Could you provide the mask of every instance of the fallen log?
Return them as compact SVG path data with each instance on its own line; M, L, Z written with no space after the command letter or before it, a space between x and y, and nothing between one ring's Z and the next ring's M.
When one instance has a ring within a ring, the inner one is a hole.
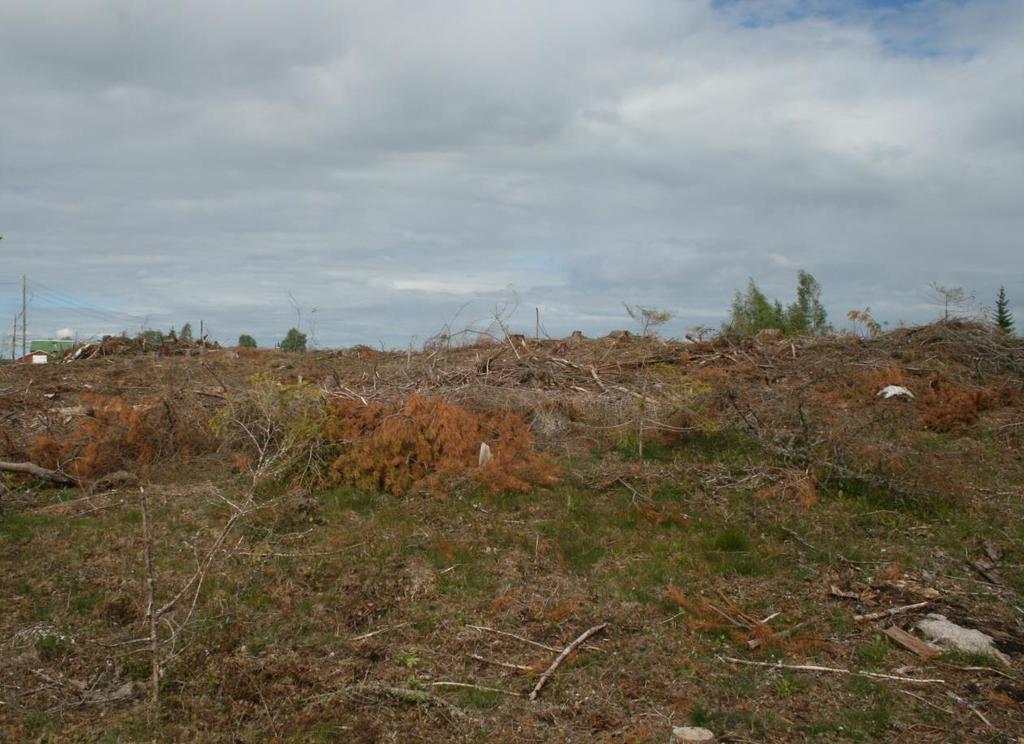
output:
M0 461L0 471L19 473L30 475L61 485L67 485L78 486L78 481L70 476L62 472L45 468L30 462L23 462L21 463Z

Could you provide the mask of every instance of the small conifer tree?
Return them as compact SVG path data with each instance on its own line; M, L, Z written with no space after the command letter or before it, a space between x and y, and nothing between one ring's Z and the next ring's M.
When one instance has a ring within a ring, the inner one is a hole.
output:
M1014 320L1012 315L1009 310L1009 303L1006 296L1005 287L1000 287L995 307L994 322L997 327L1008 333L1013 333L1014 327Z

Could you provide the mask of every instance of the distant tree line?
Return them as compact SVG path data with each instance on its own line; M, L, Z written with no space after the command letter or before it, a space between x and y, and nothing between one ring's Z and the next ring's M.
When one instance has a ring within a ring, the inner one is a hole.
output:
M193 343L193 336L191 324L187 321L177 332L173 327L166 332L154 329L145 329L138 335L145 340L147 344L156 345L161 345L167 343L175 344L180 340L185 343Z
M150 344L159 345L163 343L191 342L193 338L190 323L185 323L178 332L173 329L166 333L152 329L143 330L140 335ZM307 348L307 335L296 328L291 328L281 342L277 345L282 351L291 352L305 352ZM242 333L238 339L238 348L257 348L258 344L252 335Z
M281 350L287 352L305 352L307 349L307 336L298 329L293 327L288 332L285 337L277 346ZM238 347L243 348L257 348L258 345L254 337L248 334L240 334L238 341Z
M751 277L745 291L736 291L730 310L730 319L722 326L722 333L729 335L752 335L764 330L773 329L787 335L819 335L834 332L821 299L822 289L818 281L808 272L800 270L798 274L795 300L785 307L778 299L770 300ZM981 309L973 296L960 287L947 287L933 282L929 286L936 304L940 307L941 319L947 321L960 317L973 317L980 320L987 318L994 326L1007 333L1013 333L1015 325L1004 286L999 288L994 309L990 312ZM869 307L862 310L850 310L848 319L871 335L879 333L883 326L873 318Z
M722 326L722 333L728 335L752 335L764 330L774 329L787 336L820 335L834 332L822 300L822 286L808 271L800 270L797 275L795 299L786 306L778 299L770 300L751 277L745 291L737 290L730 308L729 320ZM1015 321L1010 309L1005 287L1000 287L993 311L983 311L962 287L946 287L933 282L929 285L944 320L963 317L987 318L994 326L1007 333L1014 333ZM139 334L149 344L156 346L166 343L193 342L192 325L187 322L177 331L172 327L167 333L151 329L144 330ZM307 335L293 326L276 346L282 351L294 353L307 352ZM870 308L849 311L847 318L870 335L878 334L883 327L871 314ZM650 328L666 321L669 316L654 315L659 311L627 307L627 311L643 326L642 334L646 336ZM242 333L238 339L238 348L258 348L254 336Z

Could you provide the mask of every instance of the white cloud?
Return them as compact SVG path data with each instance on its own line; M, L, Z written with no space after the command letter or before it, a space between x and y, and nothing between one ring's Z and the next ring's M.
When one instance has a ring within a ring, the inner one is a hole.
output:
M486 311L512 282L525 311L543 305L552 332L622 324L620 300L677 309L683 323L714 323L749 275L777 294L790 293L796 266L818 275L835 316L867 303L912 320L926 317L915 293L930 280L975 287L983 296L1003 282L1013 297L1024 294L1017 244L1024 227L1024 103L1015 92L1024 73L1024 6L1010 0L927 1L900 12L833 2L739 2L722 7L665 0L542 2L253 3L243 13L226 0L143 9L132 3L7 4L0 9L0 85L6 94L0 122L0 221L9 271L28 273L95 307L170 324L203 317L229 339L240 331L277 336L292 320L286 291L319 310L321 343L340 343L427 335L469 298ZM87 324L71 308L39 307L55 323Z

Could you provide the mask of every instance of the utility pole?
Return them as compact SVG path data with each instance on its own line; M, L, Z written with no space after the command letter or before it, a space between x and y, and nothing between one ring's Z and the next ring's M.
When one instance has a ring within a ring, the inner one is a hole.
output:
M22 356L27 355L27 282L26 275L23 274L22 279Z

